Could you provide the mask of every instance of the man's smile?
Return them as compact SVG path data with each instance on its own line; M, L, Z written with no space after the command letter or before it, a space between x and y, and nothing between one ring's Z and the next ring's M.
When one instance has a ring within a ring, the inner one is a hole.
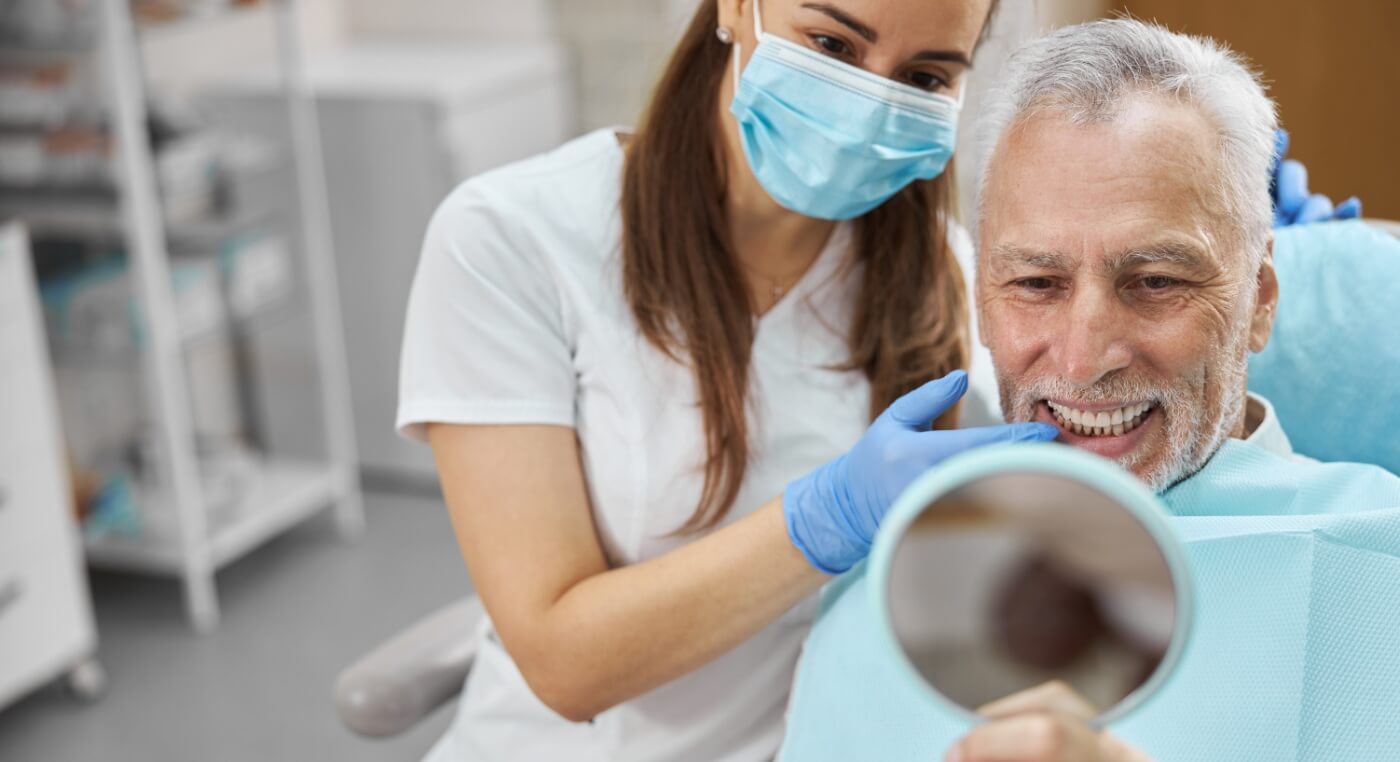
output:
M1061 431L1060 440L1072 446L1090 451L1107 458L1119 458L1134 450L1153 429L1160 426L1160 406L1151 402L1115 402L1091 404L1042 400L1037 406L1036 421L1057 425Z

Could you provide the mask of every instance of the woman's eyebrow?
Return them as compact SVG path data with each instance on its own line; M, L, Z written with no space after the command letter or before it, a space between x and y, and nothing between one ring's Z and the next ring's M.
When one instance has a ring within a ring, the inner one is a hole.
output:
M879 34L868 25L858 20L845 11L828 3L806 2L801 7L821 12L851 30L871 44L878 42ZM910 61L943 61L959 63L968 68L973 66L969 55L960 51L940 50L925 50L913 56Z
M868 25L859 21L841 9L827 3L810 3L804 3L802 7L817 11L826 14L834 20L849 28L868 42L875 43L878 39L878 33Z

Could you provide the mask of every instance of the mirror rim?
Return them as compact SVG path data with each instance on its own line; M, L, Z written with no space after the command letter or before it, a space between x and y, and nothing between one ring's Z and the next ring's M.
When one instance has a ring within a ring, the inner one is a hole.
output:
M963 453L924 473L899 495L877 533L868 562L867 595L874 605L877 635L896 656L900 673L933 701L965 721L980 723L984 718L946 696L921 675L898 640L889 609L889 582L895 554L910 525L931 502L980 478L1008 472L1032 472L1067 477L1101 493L1130 511L1162 550L1175 590L1176 614L1169 648L1149 679L1090 723L1099 729L1127 717L1161 689L1177 667L1192 635L1195 593L1183 545L1166 523L1167 509L1145 484L1112 462L1058 443L1020 443L989 447Z

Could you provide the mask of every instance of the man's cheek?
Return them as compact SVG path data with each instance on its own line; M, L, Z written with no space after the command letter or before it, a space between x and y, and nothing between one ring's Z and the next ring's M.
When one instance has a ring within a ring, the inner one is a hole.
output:
M1227 338L1202 319L1203 315L1195 314L1144 325L1137 334L1134 344L1135 354L1157 373L1168 379L1178 379L1195 376L1212 354L1211 347L1217 347L1226 342Z
M1033 360L1035 355L1053 342L1053 332L1044 318L1006 302L994 315L990 324L988 345L999 363L1005 363L1008 369L1027 367Z
M1194 290L1187 295L1181 307L1162 317L1161 322L1170 322L1179 326L1178 330L1203 337L1211 337L1218 340L1227 337L1235 326L1241 324L1248 306L1247 302L1238 298L1237 286L1221 286L1213 288Z

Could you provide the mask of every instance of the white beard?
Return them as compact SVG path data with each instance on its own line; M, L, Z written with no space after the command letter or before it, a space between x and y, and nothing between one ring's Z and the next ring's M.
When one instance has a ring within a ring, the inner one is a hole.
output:
M1165 457L1148 472L1138 474L1137 470L1152 453L1137 450L1115 460L1121 467L1136 474L1156 492L1162 492L1199 471L1230 436L1234 424L1243 413L1246 395L1247 363L1246 330L1216 348L1198 372L1169 386L1111 375L1088 389L1055 378L1042 378L1024 382L1017 388L998 372L1002 406L1009 422L1034 421L1040 400L1055 399L1088 403L1129 400L1152 402L1163 416L1164 433L1167 438ZM1221 397L1214 409L1207 410L1206 378L1218 372Z

